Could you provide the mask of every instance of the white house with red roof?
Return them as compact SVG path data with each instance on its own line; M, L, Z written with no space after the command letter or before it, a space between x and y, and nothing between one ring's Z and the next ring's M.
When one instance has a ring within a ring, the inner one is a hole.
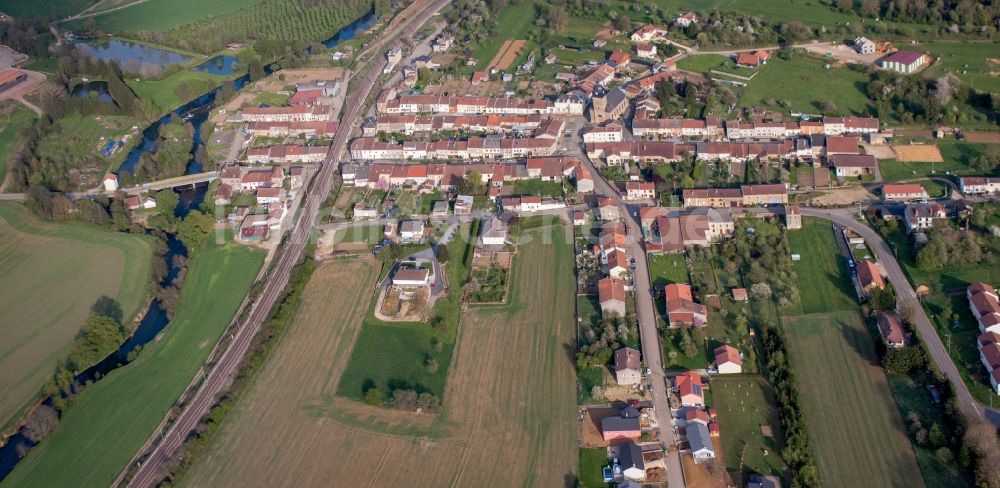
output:
M701 327L707 325L707 318L708 310L704 305L694 302L692 289L689 284L674 283L666 286L665 291L666 309L669 327L677 327L687 325Z
M675 384L682 406L704 407L704 399L702 379L700 374L694 371L687 371L680 374L675 377Z
M716 366L719 374L737 374L742 373L742 367L743 361L740 355L739 350L727 344L715 348L714 353Z

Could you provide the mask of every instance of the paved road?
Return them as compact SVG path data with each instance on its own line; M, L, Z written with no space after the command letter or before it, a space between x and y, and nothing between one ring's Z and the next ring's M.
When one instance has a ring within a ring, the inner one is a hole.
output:
M628 236L626 247L627 254L635 260L633 276L635 299L639 322L643 358L651 373L646 381L653 386L653 399L661 440L670 450L667 455L667 475L669 488L685 488L686 484L683 474L680 456L676 448L666 388L666 377L662 362L662 352L655 310L655 305L646 260L646 255L641 242L641 228L620 195L601 175L589 158L582 154L577 154L578 158L587 164L593 175L595 183L595 192L598 196L616 198L620 211L625 218Z
M999 418L995 411L986 416L987 410L974 399L935 329L918 300L916 293L896 260L893 252L884 240L872 229L856 219L852 211L844 209L824 210L809 208L802 208L803 215L825 219L850 229L862 236L874 249L879 262L883 265L888 278L896 290L900 308L907 307L914 311L913 316L917 330L935 364L947 377L952 384L964 414L970 417L987 417L996 424ZM971 347L970 343L959 347Z
M319 208L329 193L338 159L343 152L356 124L361 105L374 88L385 62L384 57L378 56L357 72L363 74L352 103L345 113L326 158L314 180L302 213L284 252L278 258L277 263L261 294L252 307L248 318L235 334L233 340L208 374L194 396L139 468L129 485L143 488L153 486L163 477L163 470L176 451L215 402L217 397L230 383L249 347L251 342L285 288L292 268L298 261L310 237ZM438 0L417 15L381 34L381 41L410 35L450 0Z

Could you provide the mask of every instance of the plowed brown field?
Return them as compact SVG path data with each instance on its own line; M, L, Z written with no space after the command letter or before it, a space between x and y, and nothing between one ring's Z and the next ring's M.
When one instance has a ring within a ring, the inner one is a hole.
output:
M313 275L297 317L256 382L183 481L187 486L453 486L563 486L577 466L575 387L573 363L569 352L574 339L572 249L558 231L554 243L525 245L517 261L510 305L473 309L464 314L446 391L444 412L438 415L420 415L378 408L334 396L336 388L362 320L369 307L377 266L368 258L324 263Z

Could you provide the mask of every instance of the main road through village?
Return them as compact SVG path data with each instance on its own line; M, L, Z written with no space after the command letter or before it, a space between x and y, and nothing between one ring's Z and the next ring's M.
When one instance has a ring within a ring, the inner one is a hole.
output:
M351 104L345 112L326 158L313 181L306 203L290 239L278 258L277 264L266 280L263 290L252 306L250 314L194 395L147 458L142 461L128 486L143 488L153 486L159 482L169 461L183 442L213 405L217 397L231 382L253 339L287 285L291 270L301 256L311 234L320 206L330 191L338 161L355 127L360 110L373 89L386 63L379 49L371 49L368 63L354 75L360 82L356 84ZM413 16L388 29L372 42L374 46L388 46L390 41L410 36L451 0L437 0Z

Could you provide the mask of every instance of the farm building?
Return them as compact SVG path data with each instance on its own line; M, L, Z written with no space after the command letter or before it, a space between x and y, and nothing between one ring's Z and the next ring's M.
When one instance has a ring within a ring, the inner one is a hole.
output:
M903 201L927 199L928 195L924 188L920 184L912 183L907 184L884 184L882 189L883 191L883 201Z
M857 37L853 42L853 46L856 51L861 54L871 54L875 53L876 47L874 42L864 37Z
M896 51L878 62L879 66L884 69L894 71L905 74L910 74L915 72L925 65L930 62L930 57L922 53L911 51Z
M13 87L27 79L27 74L21 70L15 69L8 69L0 72L0 92L2 92Z
M838 177L857 177L865 175L872 175L878 166L875 157L871 155L847 154L835 154L830 157L830 161Z
M626 386L630 386L640 384L642 380L642 376L640 368L640 354L638 350L626 347L617 350L614 355L614 364L616 380L619 385Z

